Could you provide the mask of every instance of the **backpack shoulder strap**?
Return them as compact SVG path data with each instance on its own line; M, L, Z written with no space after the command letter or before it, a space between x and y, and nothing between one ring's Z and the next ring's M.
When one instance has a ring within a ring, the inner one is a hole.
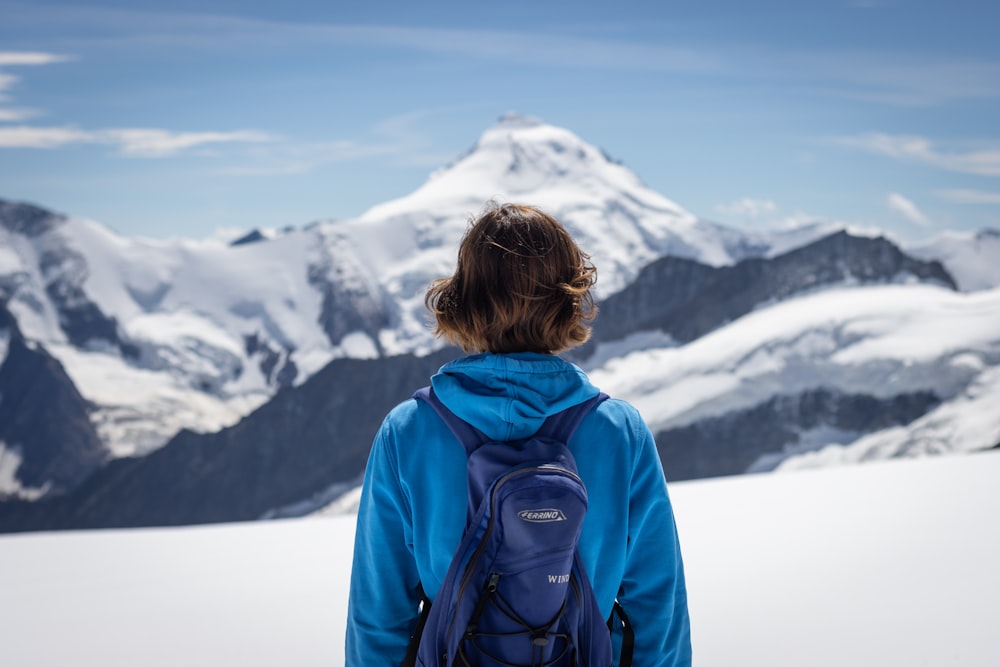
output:
M457 416L442 403L430 386L426 386L414 392L413 397L417 399L422 400L431 406L448 427L465 449L467 454L470 454L482 444L489 440L483 433Z
M605 393L601 392L587 400L548 417L540 428L536 435L545 436L568 443L586 416L601 403L610 397Z

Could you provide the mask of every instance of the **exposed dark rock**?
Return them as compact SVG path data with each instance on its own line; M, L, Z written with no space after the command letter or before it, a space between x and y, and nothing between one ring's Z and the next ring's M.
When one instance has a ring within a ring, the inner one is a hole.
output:
M769 454L779 454L798 443L803 432L825 426L847 432L863 434L894 426L907 424L923 415L940 402L932 392L906 393L883 399L868 395L846 395L823 388L796 395L778 396L752 408L698 421L692 424L656 433L656 440L668 481L739 474L744 472L762 456Z
M631 285L601 302L591 341L570 356L575 360L583 360L592 355L598 343L619 340L632 333L644 331L662 331L680 342L688 342L748 313L757 307L816 289L839 284L880 284L909 279L940 284L957 290L955 282L939 262L927 262L911 258L885 238L856 237L842 231L777 257L747 259L732 266L714 267L675 257L664 257L645 267Z
M256 229L230 242L229 245L232 246L246 245L266 240L266 238L260 230Z
M22 459L14 477L26 488L47 488L49 494L60 494L73 489L84 479L105 463L108 455L89 418L87 402L79 393L59 362L40 346L27 344L5 304L0 304L0 333L8 338L7 354L0 364L0 440L8 450L16 450Z
M18 233L30 238L38 237L46 233L65 220L63 216L33 205L25 203L12 202L0 199L0 225L12 232Z
M354 480L365 466L374 434L386 413L421 385L444 363L457 355L456 350L445 350L428 357L403 356L371 360L337 359L300 386L283 389L269 402L232 427L213 434L180 433L165 446L142 458L116 459L90 477L71 494L50 500L0 503L0 532L54 529L174 525L258 519L273 508L287 506L322 493L335 483Z
M291 356L292 350L276 350L263 338L257 334L244 337L245 350L248 356L257 356L259 360L259 368L270 385L280 388L291 386L298 374L298 369Z
M322 265L309 266L308 278L311 285L321 293L322 299L320 323L330 342L335 346L340 345L346 335L354 332L362 331L368 334L379 354L383 354L378 335L379 331L390 326L390 318L386 311L385 304L378 294L373 294L357 285L353 287L343 281L336 279L337 267L333 268L334 277L329 276L330 269Z
M46 291L51 301L58 309L61 328L73 345L83 347L104 343L120 349L127 355L134 356L135 350L120 338L117 320L104 314L96 304L89 300L80 287L66 281L56 280L46 285Z

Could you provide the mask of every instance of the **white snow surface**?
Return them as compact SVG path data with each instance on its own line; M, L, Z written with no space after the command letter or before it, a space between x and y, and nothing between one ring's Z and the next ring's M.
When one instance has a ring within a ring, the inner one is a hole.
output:
M1000 616L1000 578L997 574L1000 451L972 455L900 460L777 475L754 475L672 484L671 491L686 567L695 662L699 667L818 667L910 665L993 667L1000 662L994 624ZM188 528L94 531L0 536L0 623L2 664L12 667L215 667L222 664L244 667L334 667L344 664L343 645L355 516L347 515Z
M1000 286L1000 229L984 229L974 232L948 231L928 240L915 243L903 244L903 250L912 256L926 260L937 260L941 262L956 281L962 291L975 291Z
M23 460L20 449L16 447L10 448L4 442L0 440L0 500L11 498L34 500L44 495L48 490L47 484L41 488L25 487L16 477L16 472Z

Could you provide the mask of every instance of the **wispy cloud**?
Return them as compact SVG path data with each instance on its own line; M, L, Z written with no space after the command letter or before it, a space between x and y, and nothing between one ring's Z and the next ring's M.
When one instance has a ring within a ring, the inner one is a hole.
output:
M276 139L269 134L253 130L243 130L228 132L181 132L152 128L118 128L95 130L88 130L72 127L48 127L15 126L0 128L0 148L21 148L50 149L83 144L104 144L117 146L122 155L133 157L170 157L186 150L211 144L242 142L264 142Z
M770 42L747 39L740 44L701 36L650 39L622 38L622 34L593 28L581 34L527 25L518 30L381 23L352 24L335 22L278 20L209 13L64 5L57 15L25 6L14 19L29 25L43 22L51 31L73 30L75 47L87 48L89 39L103 48L200 50L242 52L246 50L275 52L304 46L345 47L437 54L512 64L574 68L694 73L755 81L774 82L839 96L897 105L928 105L960 100L1000 97L1000 62L945 54L898 52L887 45L879 49L820 47L793 51ZM898 3L881 0L844 0L848 7L870 9L894 6Z
M330 164L376 157L385 158L411 166L438 167L454 157L451 153L443 154L432 150L432 142L418 127L419 121L436 111L424 109L393 116L378 121L371 129L371 139L342 139L313 142L282 141L249 150L240 165L223 168L219 172L229 175L261 175L306 173Z
M995 99L1000 97L1000 64L991 61L957 60L942 56L936 59L926 56L918 58L896 56L887 54L847 53L838 58L832 70L835 76L850 84L847 94L854 98L900 106L930 106L969 100Z
M0 72L0 91L8 90L20 79L16 76Z
M900 215L912 223L922 227L928 227L931 223L925 214L917 207L915 203L902 195L894 192L887 194L886 203L890 210Z
M1000 147L979 148L970 150L943 150L928 139L918 136L893 135L878 133L873 133L851 137L843 137L838 140L841 144L904 161L918 163L956 172L990 176L1000 176Z
M44 52L12 51L0 51L0 67L13 65L18 66L44 65L73 60L74 56Z
M73 56L45 52L23 51L0 51L0 68L14 66L31 66L44 65L72 60ZM16 122L39 114L36 110L0 108L0 122ZM7 103L11 101L11 96L6 93L20 81L19 77L0 70L0 103Z
M1000 204L1000 193L996 192L991 192L969 189L946 189L936 191L935 194L942 198L952 202L963 204Z
M428 53L442 53L503 62L583 68L623 68L660 71L703 71L717 66L717 58L709 52L677 44L604 37L576 36L530 30L506 30L483 28L447 28L379 23L356 24L316 21L273 20L230 15L88 7L72 7L66 4L56 17L46 12L43 20L50 26L70 25L76 34L90 34L104 46L198 49L207 48L213 50L276 49L309 45L386 48Z
M185 150L210 144L229 143L257 143L273 141L275 137L264 132L253 130L241 130L226 132L177 132L161 129L111 129L98 132L98 136L103 142L117 144L123 155L137 157L168 157Z
M83 144L101 144L117 146L120 154L131 157L170 157L187 150L212 144L228 143L263 142L274 140L270 134L255 130L185 132L154 128L117 128L90 130L69 126L50 127L21 125L17 126L0 126L0 148L21 148L50 149ZM38 51L0 51L0 67L46 65L73 60L74 56ZM0 122L20 122L41 114L38 110L20 108L0 107ZM17 76L0 71L0 102L8 102L10 97L3 93L20 81Z
M775 213L778 208L777 204L771 200L763 199L743 198L730 203L715 205L716 212L729 215L738 215L746 217L755 218L765 214Z
M0 148L30 148L45 149L56 148L70 144L93 143L97 141L96 136L92 133L71 127L45 127L13 126L11 127L0 127Z
M40 115L39 111L34 109L20 108L6 108L0 107L0 122L19 122Z

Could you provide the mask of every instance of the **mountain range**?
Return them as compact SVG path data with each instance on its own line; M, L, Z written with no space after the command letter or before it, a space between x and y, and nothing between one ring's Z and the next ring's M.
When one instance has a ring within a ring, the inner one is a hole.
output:
M679 479L985 448L1000 443L1000 416L987 406L1000 399L1000 275L1000 231L951 234L913 246L824 220L773 232L748 232L699 218L642 184L637 175L569 131L521 116L504 116L469 150L407 197L377 205L356 219L316 221L299 229L259 230L234 242L128 239L93 221L55 213L33 204L0 201L0 530L182 524L303 514L321 507L357 483L380 418L459 351L442 347L429 332L422 296L429 280L452 272L456 246L469 221L490 199L534 203L561 219L599 268L599 314L591 342L566 356L586 369L603 389L635 403L655 433L669 479Z

